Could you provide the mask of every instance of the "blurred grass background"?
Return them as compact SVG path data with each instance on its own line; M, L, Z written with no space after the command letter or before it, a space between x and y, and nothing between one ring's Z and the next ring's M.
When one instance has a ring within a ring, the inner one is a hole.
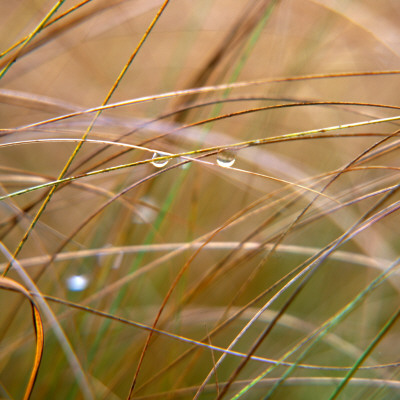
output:
M2 277L28 288L43 318L44 350L31 399L193 399L237 398L256 399L400 399L398 336L400 327L397 321L400 284L397 271L399 252L398 136L399 122L399 3L394 0L371 1L207 0L202 1L106 0L64 1L40 31L20 47L10 47L32 33L56 3L24 0L0 3L0 138L0 224ZM37 343L28 302L2 283L0 294L0 394L5 400L25 397ZM69 179L60 183L42 213L36 214L93 119L95 112L85 112L101 105L162 5L164 9L108 103L116 105L101 112L65 176ZM236 162L229 168L217 162L231 148ZM159 169L151 162L153 154L169 162ZM234 353L220 358L233 342ZM315 333L331 324L319 339ZM345 306L350 312L335 320ZM246 354L259 357L244 362ZM37 215L35 229L28 229ZM13 254L17 261L7 268ZM148 334L152 326L160 331Z

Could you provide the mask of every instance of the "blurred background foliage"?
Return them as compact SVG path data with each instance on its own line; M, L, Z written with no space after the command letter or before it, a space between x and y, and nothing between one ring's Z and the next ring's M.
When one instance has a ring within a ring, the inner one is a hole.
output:
M36 187L56 180L93 119L92 108L99 107L164 2L156 0L122 0L64 1L41 31L22 47L9 48L32 32L55 5L50 0L0 2L0 69L4 71L0 84L0 205L1 269L4 276L42 294L34 296L43 319L45 338L43 356L31 399L124 399L130 392L133 399L202 398L349 399L400 399L397 318L400 284L396 270L400 248L398 203L399 55L399 3L395 0L300 1L286 0L170 0L107 104L117 104L101 113L65 176L74 178L59 185L18 254L14 254L46 198L50 187ZM30 307L19 293L0 290L0 398L22 399L32 368L35 346ZM221 166L222 150L230 147L235 161L232 167ZM152 155L173 157L160 169L151 163ZM391 266L393 272L374 287L367 287ZM331 323L335 324L318 340L313 333ZM172 338L156 331L149 339L149 326L176 335ZM234 353L217 362L235 339ZM339 320L331 319L345 307L352 311ZM243 363L245 353L260 357ZM13 253L18 263L6 270ZM268 369L279 360L289 363ZM355 375L344 384L348 371Z

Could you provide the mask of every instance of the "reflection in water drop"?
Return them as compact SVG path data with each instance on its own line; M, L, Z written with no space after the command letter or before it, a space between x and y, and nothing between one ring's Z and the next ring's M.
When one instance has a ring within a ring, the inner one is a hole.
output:
M73 276L68 277L66 281L67 285L67 288L72 291L81 291L87 288L89 281L87 277L83 275L71 275Z
M228 150L224 150L218 153L217 160L218 165L219 165L222 167L231 167L235 162L235 152L231 150L227 149Z
M157 160L152 162L152 163L155 167L160 168L164 167L168 162L169 160L167 159L163 159L165 160ZM155 152L152 157L153 159L156 158L164 156L165 155Z

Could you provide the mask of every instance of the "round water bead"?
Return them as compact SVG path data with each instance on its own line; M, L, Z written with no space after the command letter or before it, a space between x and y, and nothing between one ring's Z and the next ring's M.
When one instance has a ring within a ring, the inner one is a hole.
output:
M231 167L235 162L235 156L236 156L235 152L229 149L227 149L219 152L217 156L217 164L221 166L222 167Z
M160 168L161 168L167 165L169 160L167 159L163 159L165 160L156 160L151 162L155 167ZM155 152L152 157L152 159L165 156L162 154Z
M73 275L69 277L68 277L66 281L67 287L70 291L81 291L87 288L88 284L89 284L89 280L86 276L82 275Z

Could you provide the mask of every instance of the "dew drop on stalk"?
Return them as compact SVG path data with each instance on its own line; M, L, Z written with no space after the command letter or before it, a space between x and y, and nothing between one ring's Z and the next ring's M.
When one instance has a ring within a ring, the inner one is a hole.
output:
M159 168L161 168L168 164L169 159L165 159L163 160L158 160L150 162L156 167ZM152 159L164 156L165 155L155 152L152 157Z
M68 277L66 281L67 287L70 291L74 291L79 292L77 291L82 291L87 288L88 284L89 284L89 280L86 276L82 275L73 275Z
M231 167L235 162L235 152L231 150L227 149L228 150L222 150L222 151L218 153L217 160L217 164L221 166L222 167Z

